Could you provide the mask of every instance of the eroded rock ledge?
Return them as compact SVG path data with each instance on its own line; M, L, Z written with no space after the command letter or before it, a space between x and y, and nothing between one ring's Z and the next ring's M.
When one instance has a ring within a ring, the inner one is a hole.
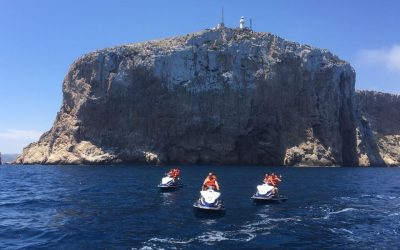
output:
M165 164L171 163L194 164L220 164L356 166L365 155L369 160L360 165L371 165L372 154L368 150L369 145L360 140L368 137L368 126L359 126L364 123L356 108L354 87L355 73L351 66L328 51L288 41L271 34L225 28L216 30L209 30L168 39L126 45L92 52L78 59L72 64L63 84L63 104L52 129L44 134L39 141L26 147L15 163L26 164L81 164L136 163Z

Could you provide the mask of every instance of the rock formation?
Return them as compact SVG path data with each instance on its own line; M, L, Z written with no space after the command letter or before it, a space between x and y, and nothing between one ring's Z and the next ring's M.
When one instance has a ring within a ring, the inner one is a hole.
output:
M63 103L52 129L44 134L39 141L26 147L15 163L28 164L77 164L136 163L165 164L171 163L194 164L220 164L357 166L360 158L371 160L372 145L356 141L368 137L368 128L356 109L354 85L355 73L351 66L328 51L288 41L268 33L259 33L248 30L221 28L168 39L126 45L92 52L78 59L72 64L63 84ZM393 137L382 137L382 144L391 145ZM380 127L369 118L372 127L380 131ZM365 108L363 96L359 95L360 101ZM372 111L365 116L375 115Z
M358 91L356 94L358 116L357 140L359 160L359 166L381 166L385 165L392 166L400 166L400 96L398 95L369 91Z

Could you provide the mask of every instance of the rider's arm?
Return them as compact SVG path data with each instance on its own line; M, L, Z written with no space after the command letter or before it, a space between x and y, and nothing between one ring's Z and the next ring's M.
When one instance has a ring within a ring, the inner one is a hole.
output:
M219 185L217 181L215 181L215 184L218 191L220 190Z
M208 178L207 176L203 182L203 187L205 185L208 180Z

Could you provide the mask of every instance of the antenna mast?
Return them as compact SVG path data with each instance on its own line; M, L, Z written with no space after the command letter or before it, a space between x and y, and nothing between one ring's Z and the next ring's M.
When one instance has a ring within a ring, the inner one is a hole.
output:
M221 19L221 26L224 27L224 9L222 6Z
M250 26L250 30L252 30L252 18L250 18L249 21Z

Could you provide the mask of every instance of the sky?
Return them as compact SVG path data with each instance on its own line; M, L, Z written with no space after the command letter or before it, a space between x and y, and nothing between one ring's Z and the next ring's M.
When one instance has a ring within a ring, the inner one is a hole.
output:
M23 147L38 139L42 133L50 129L62 104L62 82L72 62L80 56L93 50L130 43L181 35L213 27L220 21L221 8L224 7L226 27L238 27L240 15L253 20L253 30L263 32L271 32L285 39L329 50L350 63L357 70L356 88L400 94L400 1L394 0L256 0L239 1L235 0L144 0L140 1L128 0L115 0L111 1L97 0L37 0L33 1L17 0L0 0L0 153L20 153Z

